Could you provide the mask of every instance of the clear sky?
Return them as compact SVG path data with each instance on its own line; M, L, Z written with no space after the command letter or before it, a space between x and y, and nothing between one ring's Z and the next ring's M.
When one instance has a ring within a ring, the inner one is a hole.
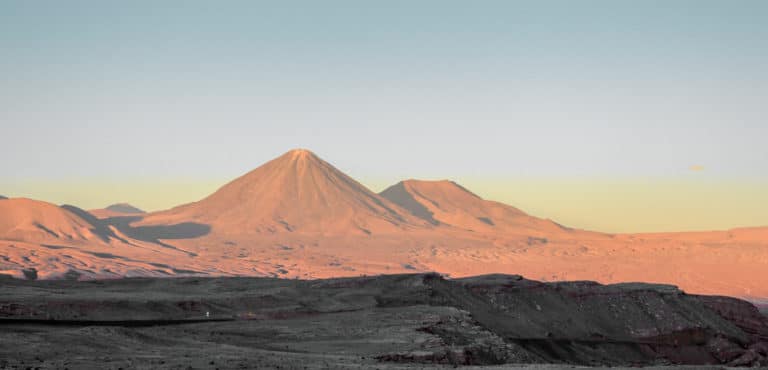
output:
M308 148L377 191L403 178L454 179L485 197L507 202L535 214L574 226L613 231L692 230L768 224L768 1L647 0L563 1L162 1L48 1L4 0L0 10L0 195L29 197L90 208L125 200L152 211L195 200L231 179L294 147Z

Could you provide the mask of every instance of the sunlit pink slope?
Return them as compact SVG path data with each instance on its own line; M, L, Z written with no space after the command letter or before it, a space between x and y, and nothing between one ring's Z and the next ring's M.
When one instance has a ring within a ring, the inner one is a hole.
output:
M195 263L190 254L176 249L130 239L113 227L98 224L96 219L88 213L71 206L60 207L49 203L21 198L0 200L0 273L17 277L58 278L66 277L93 278L112 278L130 276L168 276L174 274L173 268L161 264L170 261L179 265L191 265Z
M203 200L166 211L143 215L115 216L104 221L83 219L68 210L41 202L8 200L0 215L0 225L22 225L0 228L0 269L15 276L24 276L22 269L35 268L42 277L59 277L71 270L81 274L81 278L169 274L244 275L310 278L424 271L434 271L460 276L497 272L521 274L529 278L548 280L595 280L603 282L641 281L677 284L689 292L731 295L752 298L768 298L768 227L714 232L617 235L570 229L549 220L533 217L514 207L482 199L454 182L407 180L376 194L307 150L294 150L231 182ZM37 223L56 233L58 237L41 230ZM59 249L50 249L41 245L56 245Z
M485 200L454 182L446 180L436 181L405 180L384 190L381 195L408 210L412 214L438 226L458 228L467 231L490 233L500 233L523 234L529 236L543 236L562 233L569 230L551 221L533 217L512 206L497 202Z

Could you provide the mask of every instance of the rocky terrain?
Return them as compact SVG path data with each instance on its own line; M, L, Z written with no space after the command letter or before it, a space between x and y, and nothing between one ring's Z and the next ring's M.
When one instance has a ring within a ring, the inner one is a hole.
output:
M758 308L763 314L768 316L768 304L762 303L755 304Z
M0 368L114 369L123 368L223 368L413 368L439 366L492 366L511 365L545 369L580 366L647 366L694 365L698 368L730 366L768 366L768 319L749 303L731 297L688 295L674 286L633 283L603 285L589 281L544 283L512 275L490 275L450 280L434 273L316 280L298 280L263 278L186 278L158 279L142 278L88 281L30 281L6 278L0 281Z

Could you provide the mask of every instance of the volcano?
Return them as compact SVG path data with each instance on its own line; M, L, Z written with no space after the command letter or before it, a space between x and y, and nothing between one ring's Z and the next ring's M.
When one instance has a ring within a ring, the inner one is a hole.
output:
M408 210L411 214L424 220L434 225L443 225L473 231L536 234L565 232L569 230L549 220L533 217L514 207L498 202L485 200L455 182L446 180L438 181L406 180L398 183L384 190L380 195Z
M150 215L141 224L161 224L193 220L192 221L210 225L215 233L228 235L249 234L308 233L328 235L391 233L408 229L429 227L428 223L412 215L406 210L373 192L308 150L298 149L288 152L227 184L204 200Z

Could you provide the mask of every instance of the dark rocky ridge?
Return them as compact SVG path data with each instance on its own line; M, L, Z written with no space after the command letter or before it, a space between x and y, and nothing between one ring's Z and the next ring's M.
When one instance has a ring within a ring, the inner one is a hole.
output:
M14 360L54 367L86 368L147 366L155 368L204 365L214 361L217 367L270 367L308 364L312 367L400 367L410 363L469 365L488 365L518 363L624 366L689 364L694 365L768 365L768 320L751 304L734 298L688 295L672 286L635 283L608 285L586 282L543 283L509 275L493 275L450 280L431 273L306 281L257 278L130 279L107 281L26 281L10 279L0 281L0 343L0 366L17 366ZM39 343L58 343L53 348Z

